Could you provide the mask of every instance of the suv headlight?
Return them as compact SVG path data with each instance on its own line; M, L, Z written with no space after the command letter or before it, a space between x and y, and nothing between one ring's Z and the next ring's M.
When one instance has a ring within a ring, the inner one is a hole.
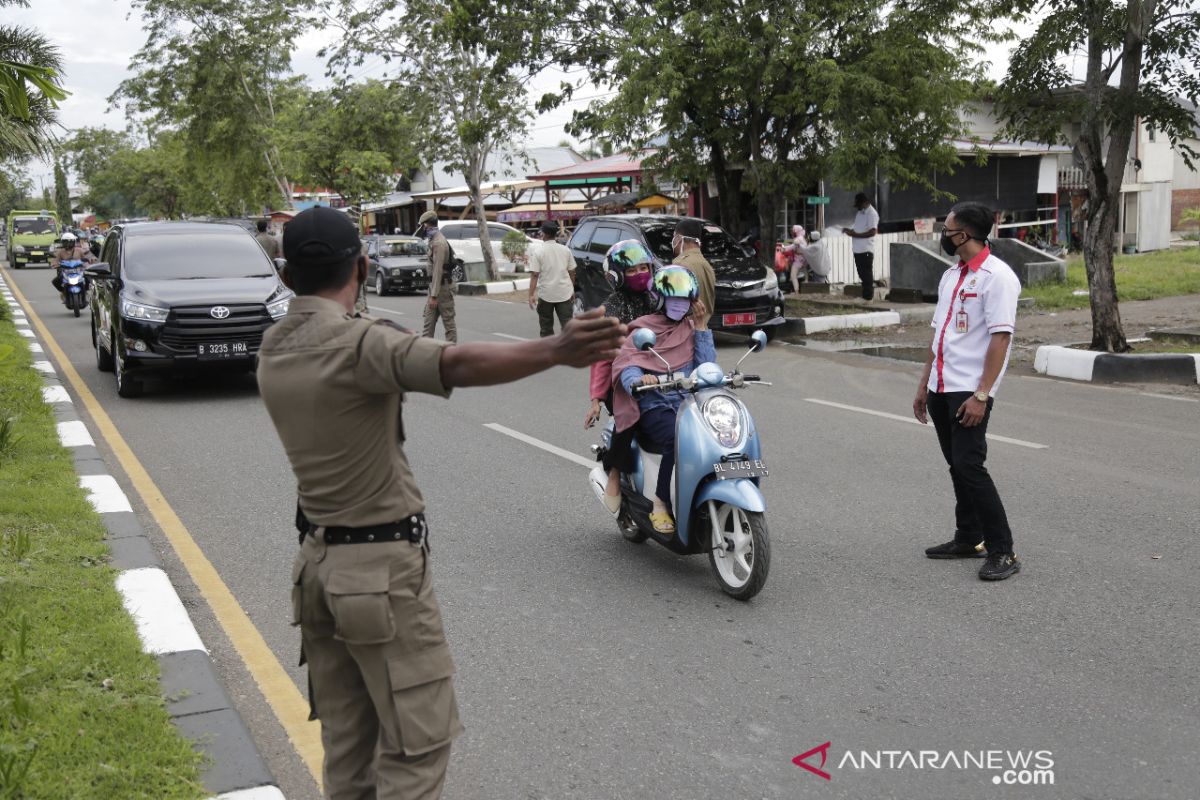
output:
M138 303L122 298L121 305L122 318L154 322L166 322L170 309Z
M741 441L745 432L745 424L739 403L726 395L716 395L705 402L702 408L702 415L718 442L725 447L734 447Z
M16 245L14 248L14 254L25 254L26 250L25 246L21 245Z
M272 319L277 320L285 316L288 310L292 294L267 304L267 310Z
M765 289L769 291L776 290L779 286L778 274L773 270L768 269L767 271L765 282Z
M391 275L394 277L400 277L402 274L402 268L391 268Z

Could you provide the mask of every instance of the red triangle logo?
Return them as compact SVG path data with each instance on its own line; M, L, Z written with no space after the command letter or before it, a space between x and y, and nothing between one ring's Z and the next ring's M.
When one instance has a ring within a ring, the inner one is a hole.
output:
M827 742L793 758L792 763L826 780L831 780L831 775L823 770L827 759L827 752L832 743L828 741ZM820 753L820 767L815 767L805 761L816 754Z

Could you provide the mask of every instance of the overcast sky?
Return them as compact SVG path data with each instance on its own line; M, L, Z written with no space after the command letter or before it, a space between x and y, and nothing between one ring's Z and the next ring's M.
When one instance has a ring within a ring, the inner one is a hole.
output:
M5 22L35 27L62 51L65 69L64 84L71 94L61 107L60 119L66 127L101 126L120 129L125 127L123 111L108 109L107 99L128 74L128 64L145 40L140 17L130 12L128 3L115 0L33 0L29 9L7 7L2 12ZM581 107L601 90L584 88L574 103L541 116L533 122L529 145L550 146L568 138L563 131L573 109ZM328 32L314 32L301 39L292 59L294 72L307 75L314 86L326 85L324 61L315 55L334 35ZM380 59L368 59L355 75L364 78L383 76L387 65ZM1006 49L992 47L987 54L993 64L992 77L1000 78L1007 62ZM35 186L40 192L39 177L51 186L52 172L48 165L34 165L31 171ZM536 95L557 86L562 75L540 76L534 87Z

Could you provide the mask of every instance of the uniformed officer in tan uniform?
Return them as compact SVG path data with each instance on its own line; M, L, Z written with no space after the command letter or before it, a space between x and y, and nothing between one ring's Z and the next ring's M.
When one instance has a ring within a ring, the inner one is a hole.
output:
M257 372L261 393L296 476L301 547L293 568L293 623L300 626L309 673L313 711L322 724L325 794L336 800L431 800L441 795L452 740L462 731L451 679L454 670L432 586L425 507L402 448L401 399L406 391L448 396L454 386L506 383L558 365L581 367L616 355L626 330L599 310L577 318L558 336L516 344L474 343L456 346L415 335L391 323L353 314L354 302L368 269L353 223L340 212L318 206L298 214L284 233L285 281L297 294L286 316L265 333Z
M457 343L457 332L455 316L455 296L451 276L454 264L449 263L449 247L445 237L438 228L438 219L435 212L427 211L420 217L418 235L424 235L429 243L429 259L431 280L428 300L424 313L424 336L434 338L437 319L442 318L447 341Z
M685 218L678 222L672 238L672 251L677 255L671 264L681 266L693 273L699 285L699 297L710 314L715 307L715 272L712 266L703 256L701 250L701 241L703 234L703 222L693 218Z

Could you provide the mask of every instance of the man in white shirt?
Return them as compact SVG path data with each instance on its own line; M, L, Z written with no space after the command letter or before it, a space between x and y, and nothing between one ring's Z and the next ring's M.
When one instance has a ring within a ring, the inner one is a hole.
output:
M940 244L945 253L960 260L942 275L932 327L933 337L913 406L915 418L924 425L932 417L944 459L948 462L956 500L956 531L952 541L926 549L926 555L933 559L986 558L978 577L989 581L1004 580L1020 570L1002 500L984 464L987 452L985 434L994 398L1007 364L1021 286L1010 266L991 254L987 241L995 219L993 211L980 203L965 202L954 206L944 225Z
M528 300L530 307L536 309L539 318L540 336L546 337L554 335L554 316L558 317L561 329L573 317L575 271L573 258L570 249L557 242L558 224L548 220L542 224L543 244L531 253L529 267L531 278Z
M874 248L874 239L878 232L879 216L866 194L860 192L855 197L855 207L857 211L852 229L845 231L846 235L852 238L852 251L855 264L862 286L862 298L867 301L872 301L874 292L873 264Z

